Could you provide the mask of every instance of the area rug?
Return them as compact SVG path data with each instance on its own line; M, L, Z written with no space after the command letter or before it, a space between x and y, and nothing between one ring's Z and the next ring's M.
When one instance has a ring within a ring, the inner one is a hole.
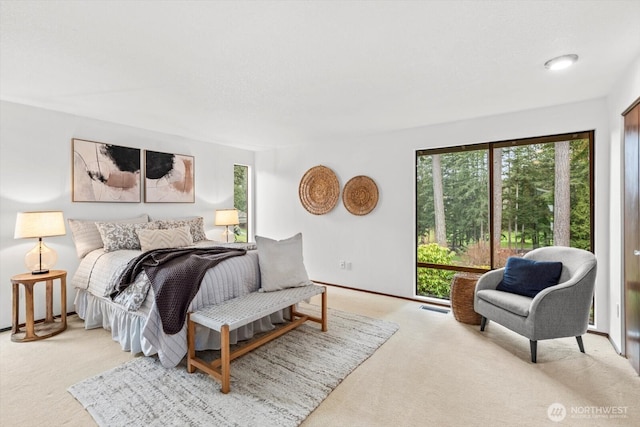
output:
M348 374L369 357L394 334L398 327L395 323L330 309L328 313L328 331L323 333L317 324L309 322L231 362L231 391L227 394L221 394L219 382L200 372L189 374L183 364L171 369L164 368L155 357L139 357L120 366L71 386L68 390L91 415L99 426L279 426L298 426ZM313 312L316 307L308 305L303 310Z

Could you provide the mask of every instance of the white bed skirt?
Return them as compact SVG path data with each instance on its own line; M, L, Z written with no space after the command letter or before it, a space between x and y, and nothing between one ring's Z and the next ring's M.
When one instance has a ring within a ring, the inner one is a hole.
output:
M123 350L135 353L142 353L147 356L159 354L162 360L163 353L168 349L157 348L152 342L165 342L157 337L145 337L145 327L148 317L144 304L140 311L134 312L127 311L109 299L98 297L82 289L77 289L75 301L76 312L80 318L84 320L86 329L102 328L111 331L113 340L119 342ZM284 310L265 317L247 325L230 332L230 340L232 344L252 338L254 334L274 330L275 324L284 323L285 317ZM220 333L196 325L196 350L220 350ZM166 366L173 364L174 363L162 363ZM183 347L186 351L186 339ZM174 355L172 361L177 360ZM182 352L182 344L179 351ZM170 352L176 352L172 348Z

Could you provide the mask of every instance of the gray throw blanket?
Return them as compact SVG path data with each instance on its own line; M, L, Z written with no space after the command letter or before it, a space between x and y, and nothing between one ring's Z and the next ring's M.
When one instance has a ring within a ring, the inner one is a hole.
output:
M188 308L199 289L206 271L228 258L246 254L246 250L216 247L206 248L159 249L146 252L131 260L119 278L113 293L110 295L112 299L127 288L143 269L146 273L154 291L156 304L161 319L164 332L168 334L178 333L184 325Z

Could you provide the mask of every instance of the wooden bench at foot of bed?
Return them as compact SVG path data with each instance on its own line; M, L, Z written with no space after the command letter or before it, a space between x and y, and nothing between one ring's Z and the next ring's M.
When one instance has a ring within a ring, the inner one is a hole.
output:
M214 305L208 306L188 314L188 331L187 338L188 342L187 369L189 373L195 372L196 367L221 382L221 390L224 394L230 391L230 362L243 355L297 327L308 320L320 323L322 332L327 331L327 320L326 287L313 284L304 286L269 292L255 292ZM231 352L230 347L229 332L290 306L291 317L290 322L266 334ZM221 338L221 357L209 363L196 357L195 342L195 324L220 332ZM321 318L298 312L296 308L296 304L322 293Z

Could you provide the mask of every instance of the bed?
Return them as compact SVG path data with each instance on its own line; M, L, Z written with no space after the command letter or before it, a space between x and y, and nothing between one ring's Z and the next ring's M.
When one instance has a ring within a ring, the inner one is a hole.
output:
M188 245L172 242L184 248L197 248L220 247L246 250L245 254L223 260L216 266L207 270L197 293L190 304L189 311L197 310L208 305L215 304L259 290L261 286L261 277L258 253L255 244L225 244L206 239L202 225L202 218L181 220L149 221L145 215L125 222L80 220L68 220L81 262L70 283L76 288L75 306L77 314L85 323L85 328L89 329L101 327L110 331L114 340L120 343L123 350L150 356L157 354L163 366L168 367L177 366L187 353L187 334L186 323L175 335L164 332L153 290L144 271L136 276L134 282L113 300L112 295L119 278L131 260L146 252L150 246L144 244L141 230L150 235L146 230L183 230L188 229L193 241L187 241ZM274 329L275 325L285 321L284 312L276 312L238 329L229 337L232 343L252 338L254 334ZM220 349L220 337L218 332L203 328L196 330L196 350ZM96 230L101 235L99 240L96 235Z

